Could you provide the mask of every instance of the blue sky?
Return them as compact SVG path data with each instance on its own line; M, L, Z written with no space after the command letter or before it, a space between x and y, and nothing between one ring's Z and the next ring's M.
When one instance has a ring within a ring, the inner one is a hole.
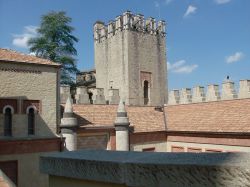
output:
M125 11L130 10L134 13L140 13L147 17L151 16L160 19L166 20L167 24L167 56L169 68L168 75L169 89L177 89L185 87L193 87L199 85L205 86L212 83L221 84L228 74L232 80L237 82L241 79L250 79L250 0L151 0L93 0L89 1L75 0L0 0L0 47L13 49L22 52L29 53L26 43L27 39L35 35L35 29L40 23L41 16L51 11L66 11L68 16L72 18L72 25L75 29L73 34L79 38L79 42L75 46L78 51L78 68L81 70L94 68L93 32L93 23L97 20L108 22Z

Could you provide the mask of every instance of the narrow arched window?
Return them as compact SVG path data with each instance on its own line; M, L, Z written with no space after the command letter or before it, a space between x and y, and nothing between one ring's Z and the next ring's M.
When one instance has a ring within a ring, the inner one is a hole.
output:
M28 135L34 135L35 129L34 131L35 127L35 112L34 108L29 108L28 113Z
M90 104L93 104L93 93L90 92L88 93L89 97Z
M144 93L143 91L144 97L144 105L147 105L149 101L149 92L148 94L149 86L149 82L148 81L144 81Z
M12 109L10 107L6 107L4 111L4 136L12 136Z

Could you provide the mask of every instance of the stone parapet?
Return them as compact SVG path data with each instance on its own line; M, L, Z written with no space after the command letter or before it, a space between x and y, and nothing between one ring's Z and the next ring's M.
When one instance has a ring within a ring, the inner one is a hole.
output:
M81 150L70 152L56 153L40 156L40 171L43 173L49 174L49 181L54 181L54 177L61 177L57 182L61 180L71 179L71 185L74 180L81 181L90 181L89 186L94 186L94 182L99 182L99 186L108 186L105 184L110 183L110 186L116 185L129 186L170 186L174 187L181 186L248 186L250 182L250 170L249 153L205 153L201 154L193 153L160 153L117 151L87 150Z
M206 92L204 87L199 86L195 87L191 90L190 88L184 88L180 90L173 90L169 92L168 105L186 104L190 103L205 102L218 101L223 100L242 99L246 98L250 98L250 80L241 80L240 79L238 92L236 91L234 82L228 80L222 83L221 90L220 92L219 85L213 84L208 85Z
M76 100L76 104L90 104L89 96L87 92L87 87L83 86L79 86L81 87L77 87L76 92L76 97L75 95Z
M93 89L93 104L106 104L106 102L104 94L104 89L102 88L97 88Z
M131 30L139 32L142 32L146 34L159 35L165 37L166 31L166 25L165 21L161 20L157 22L156 21L155 19L151 17L145 20L143 15L139 14L133 15L130 11L126 11L121 15L117 16L114 20L109 21L107 25L106 26L104 22L97 21L94 25L94 41L98 43L103 41L108 38L110 38L114 35L124 30Z
M110 89L109 88L108 93L109 99L108 97L109 104L119 104L120 98L119 93L119 89Z
M62 103L62 104L66 103L66 102L68 98L68 96L69 98L71 94L70 93L70 86L68 85L61 85L60 88L60 103Z

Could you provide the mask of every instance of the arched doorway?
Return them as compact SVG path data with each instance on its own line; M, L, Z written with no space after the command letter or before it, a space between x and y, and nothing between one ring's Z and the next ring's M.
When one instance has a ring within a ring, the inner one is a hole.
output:
M146 79L146 81L144 81L143 89L144 101L144 105L148 105L149 101L149 83Z

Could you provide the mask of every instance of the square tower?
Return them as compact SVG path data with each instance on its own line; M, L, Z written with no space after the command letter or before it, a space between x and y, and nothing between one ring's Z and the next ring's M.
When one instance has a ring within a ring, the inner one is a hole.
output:
M108 97L108 89L119 89L120 98L128 105L152 105L150 106L162 105L167 102L167 85L166 54L165 21L160 21L156 24L155 18L149 18L145 21L143 15L133 15L129 10L121 16L116 17L115 21L110 21L107 26L102 22L96 22L94 25L94 39L95 57L96 79L96 88L104 88L104 94L107 99Z

